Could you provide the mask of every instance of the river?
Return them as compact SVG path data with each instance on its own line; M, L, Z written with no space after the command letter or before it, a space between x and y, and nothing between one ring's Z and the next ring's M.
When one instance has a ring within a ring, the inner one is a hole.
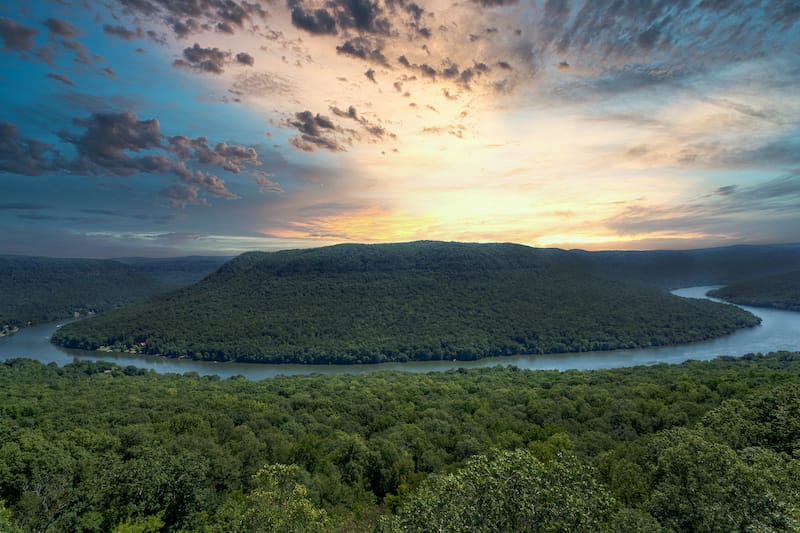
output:
M519 356L483 359L478 361L445 361L377 364L369 365L278 365L208 362L120 353L105 353L66 349L50 344L49 339L60 323L53 323L26 328L9 337L0 338L0 360L22 357L63 365L78 359L113 362L121 366L134 366L153 370L160 373L181 373L194 372L200 375L217 375L224 378L239 375L251 380L259 380L280 375L321 374L355 374L387 370L398 370L416 373L464 368L474 368L501 365L513 365L524 369L587 370L667 363L679 363L689 359L708 360L721 355L741 356L750 353L765 353L782 350L800 351L800 313L787 311L741 306L763 319L760 326L743 330L722 338L691 344L643 349ZM693 287L673 291L678 297L705 298L705 292L717 287Z

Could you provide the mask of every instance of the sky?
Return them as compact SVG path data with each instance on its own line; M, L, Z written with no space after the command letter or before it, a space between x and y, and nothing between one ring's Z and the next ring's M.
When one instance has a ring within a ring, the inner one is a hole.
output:
M0 254L87 257L221 255L352 242L373 243L421 240L508 242L569 249L681 249L744 244L800 242L800 0L546 0L106 0L4 1L0 2Z

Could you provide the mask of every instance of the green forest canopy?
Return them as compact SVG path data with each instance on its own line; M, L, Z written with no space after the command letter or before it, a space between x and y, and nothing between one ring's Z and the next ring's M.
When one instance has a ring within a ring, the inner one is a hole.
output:
M163 375L108 363L78 362L61 368L24 359L0 363L0 528L4 531L186 531L231 533L261 531L429 531L434 524L442 531L788 531L800 528L800 354L783 352L701 362L580 372L530 371L502 367L423 374L388 372L351 375L280 377L259 382L192 375Z
M23 256L0 255L0 332L7 325L11 328L72 317L76 313L80 315L92 314L139 301L156 294L194 283L219 267L228 258L216 257L194 257L159 259L129 258L119 260L71 259Z
M711 296L742 305L800 311L800 270L792 272L744 281L715 290L709 292L709 296Z
M733 306L675 297L662 290L600 277L549 252L514 244L478 244L421 242L389 245L344 245L306 250L242 254L196 285L59 329L53 341L71 348L96 349L101 347L207 360L282 363L373 363L389 361L456 359L464 360L503 355L601 350L675 344L717 337L758 323L758 318Z

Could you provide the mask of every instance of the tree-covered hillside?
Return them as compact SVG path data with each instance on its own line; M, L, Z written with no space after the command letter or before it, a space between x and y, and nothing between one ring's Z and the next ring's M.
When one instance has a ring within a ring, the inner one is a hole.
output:
M243 533L247 532L572 531L656 532L661 531L798 531L800 502L800 353L785 353L589 372L526 371L500 367L420 375L399 372L283 377L257 382L190 375L162 375L107 363L80 362L61 368L28 360L0 362L0 531L129 532L138 531Z
M109 260L67 259L21 256L0 256L0 329L5 325L13 327L50 321L71 316L75 313L83 315L138 301L154 294L163 289L155 280L121 263Z
M585 268L576 268L545 251L512 244L475 244L419 242L389 245L344 245L308 250L242 254L196 285L91 319L67 325L54 334L54 341L69 347L91 349L106 347L210 360L234 360L254 362L349 363L445 359L471 359L503 355L616 349L684 343L720 336L759 323L757 318L733 306L675 297L663 291L597 277Z
M72 259L0 255L0 333L21 326L71 317L76 313L80 315L92 314L146 299L148 297L196 282L218 268L227 259L219 257L187 257L156 259L144 258L130 258L114 260Z
M129 266L135 271L156 279L167 291L190 285L199 281L231 259L231 257L215 256L189 256L185 257L157 258L130 257L114 259Z
M800 311L800 270L783 274L740 282L709 292L709 296L719 298L731 302L743 305Z
M687 250L623 251L588 252L576 250L567 251L555 249L546 250L551 254L578 268L585 268L600 276L672 289L693 286L730 284L751 279L800 270L800 244L778 244L774 245L742 245L716 248Z

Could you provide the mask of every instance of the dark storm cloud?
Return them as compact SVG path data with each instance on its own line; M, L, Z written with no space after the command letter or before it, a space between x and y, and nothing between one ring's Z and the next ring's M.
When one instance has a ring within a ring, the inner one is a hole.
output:
M388 61L382 52L381 46L373 43L368 39L364 37L358 37L347 41L336 47L337 53L354 57L382 65L388 66Z
M51 146L34 139L21 137L16 124L0 121L0 172L5 172L32 176L40 174L54 167L58 154L53 151Z
M132 40L135 38L142 38L144 35L142 28L130 29L121 25L117 25L113 26L105 23L103 30L105 34L118 37L124 40Z
M75 83L67 77L63 75L59 74L51 73L47 73L47 77L69 86L74 87Z
M0 17L0 37L3 42L3 49L11 51L26 51L31 50L34 44L34 36L38 33L36 29L19 24L11 19Z
M47 18L43 24L52 34L68 38L72 38L80 35L80 31L69 23L60 19L52 18Z

